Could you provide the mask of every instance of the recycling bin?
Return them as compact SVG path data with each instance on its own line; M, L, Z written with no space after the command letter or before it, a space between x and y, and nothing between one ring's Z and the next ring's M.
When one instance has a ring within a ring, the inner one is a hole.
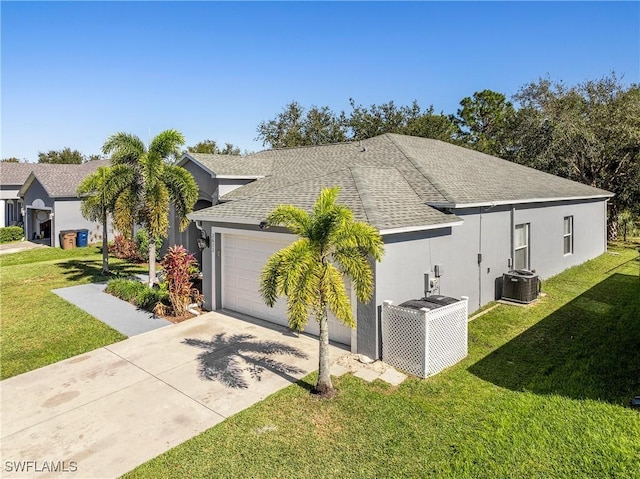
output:
M77 247L84 247L88 246L88 240L89 230L85 229L80 229L82 230L77 230L77 238L76 243Z

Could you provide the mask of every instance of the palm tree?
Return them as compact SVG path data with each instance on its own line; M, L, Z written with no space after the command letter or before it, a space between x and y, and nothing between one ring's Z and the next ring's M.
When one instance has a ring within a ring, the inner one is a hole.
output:
M311 214L292 205L281 205L275 208L265 220L267 225L283 225L301 238L270 257L261 274L260 293L266 304L272 308L279 296L287 296L287 312L290 328L301 331L307 323L309 315L314 315L319 324L319 372L315 392L324 395L330 394L333 390L330 374L329 353L328 314L329 310L345 325L354 327L355 323L349 298L343 280L344 276L351 278L359 302L369 301L373 293L373 278L369 258L380 261L384 252L382 240L377 230L369 224L355 221L351 209L335 203L340 188L328 188L321 191Z
M182 232L188 225L189 221L186 216L191 211L198 197L198 187L192 175L185 169L171 164L171 160L176 159L180 153L180 148L185 142L182 134L176 130L170 129L162 132L152 139L147 149L142 141L136 135L120 132L110 136L104 144L102 150L105 155L111 154L111 162L122 186L114 201L114 213L116 225L123 228L136 222L145 228L149 234L149 285L154 284L156 276L156 239L166 237L169 224L168 214L170 202L174 204L176 215L180 222L179 227Z
M90 221L101 221L103 233L102 238L102 273L105 275L109 273L108 252L107 222L108 214L113 212L114 206L114 196L122 186L119 177L113 174L112 168L106 167L99 167L95 172L84 179L78 187L77 191L78 195L81 199L81 212L83 216Z

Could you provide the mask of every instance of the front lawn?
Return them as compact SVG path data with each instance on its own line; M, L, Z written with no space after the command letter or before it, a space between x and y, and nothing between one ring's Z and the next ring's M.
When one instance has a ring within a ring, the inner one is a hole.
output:
M5 379L123 339L123 335L52 293L53 289L106 280L101 274L101 252L96 246L66 250L51 248L36 249L12 254L0 255L0 346L1 350L0 379ZM113 272L126 275L144 271L144 266L132 266L122 261L109 258Z
M616 255L607 254L544 282L545 298L535 305L523 308L501 305L469 324L469 356L463 362L426 381L412 378L395 388L380 381L369 384L349 374L334 381L340 393L330 400L319 400L308 393L315 381L312 375L132 471L126 478L221 477L359 477L522 478L640 478L640 411L628 408L629 398L640 394L640 283L638 257L636 249L612 248Z

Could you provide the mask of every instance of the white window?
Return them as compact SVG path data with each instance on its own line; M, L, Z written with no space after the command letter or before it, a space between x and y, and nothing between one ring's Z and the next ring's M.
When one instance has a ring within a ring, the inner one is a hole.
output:
M515 256L514 265L514 269L529 269L529 223L525 224L520 224L515 226L514 249Z
M564 249L564 254L568 255L573 253L573 216L564 217L564 231L563 235Z

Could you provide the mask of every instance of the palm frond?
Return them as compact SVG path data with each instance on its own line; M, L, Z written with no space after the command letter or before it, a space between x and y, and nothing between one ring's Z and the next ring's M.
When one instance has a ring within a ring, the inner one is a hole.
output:
M370 255L377 261L381 260L384 254L384 244L377 230L372 226L363 222L346 221L340 225L340 227L333 231L330 241L336 250L344 249L349 250L353 248L357 248L363 251L365 255Z
M315 203L314 208L313 214L317 219L329 213L334 209L339 192L339 188L337 187L323 189L320 193L319 196Z
M328 306L332 313L344 324L352 328L355 327L355 323L349 297L346 291L343 278L339 270L333 265L329 263L325 265L325 269L322 279L321 287Z
M180 148L185 142L184 136L178 131L174 129L169 129L160 133L153 138L149 147L149 152L159 157L164 160L168 159L172 157L177 158L180 153Z
M272 255L268 260L261 273L259 291L263 300L268 307L273 307L280 295L281 287L280 289L281 279L280 272L283 261L282 255L283 257L282 250Z
M180 222L179 227L182 232L189 225L189 221L186 215L191 212L198 198L198 187L192 175L184 168L175 166L165 165L160 178L162 182L168 190L170 201L174 204L177 217Z
M125 237L131 239L133 227L136 217L135 213L136 197L128 189L121 194L117 198L114 205L113 216L114 227Z
M309 236L311 229L311 218L307 212L299 208L292 205L278 205L267 217L265 221L270 225L280 225L285 227L292 231L294 234L305 237Z
M122 132L118 132L110 136L103 145L102 152L106 155L111 154L111 161L112 165L121 164L128 164L133 165L137 164L140 158L147 152L144 144L140 138L132 134Z
M355 248L349 249L342 249L334 251L332 257L336 263L345 275L351 278L358 300L362 302L366 302L370 298L373 293L373 280L372 269L369 263L368 258L361 249Z
M151 238L165 237L169 224L168 216L169 210L169 194L165 185L159 181L145 189L144 196L144 206L143 210L144 224Z

